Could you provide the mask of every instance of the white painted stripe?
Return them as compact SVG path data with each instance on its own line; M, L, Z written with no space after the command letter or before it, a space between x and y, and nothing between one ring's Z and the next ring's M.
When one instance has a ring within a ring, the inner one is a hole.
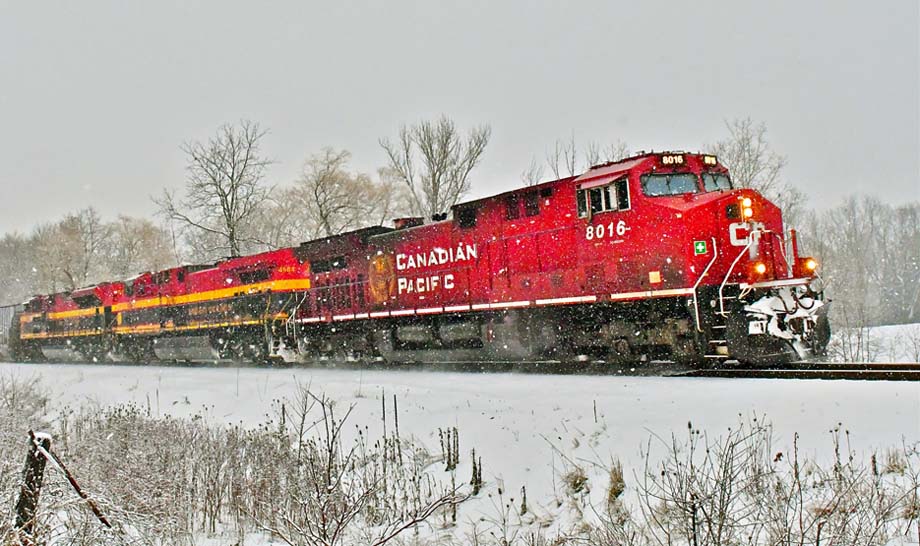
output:
M591 295L593 296L580 296L564 297L545 299L539 299L534 302L538 305L563 304L595 302L598 297Z
M643 292L629 292L625 293L611 294L610 298L616 300L623 299L629 299L638 298L651 297L652 293L651 291L647 291Z
M507 308L524 307L530 305L530 301L514 301L510 302L504 302L494 303L490 304L490 308L495 309Z
M804 278L796 278L792 279L787 279L771 281L764 281L751 284L745 283L741 283L740 286L742 289L755 288L765 288L789 286L805 285L809 283L812 279Z
M532 302L528 300L517 301L501 302L412 309L406 309L355 314L336 315L331 318L337 321L357 319L376 318L429 314L475 310L499 309L528 307ZM621 300L647 298L689 295L693 294L693 288L683 288L648 291L627 292L611 294L610 299L615 300ZM597 301L597 296L577 296L543 299L539 299L532 303L538 305L570 304L577 303L591 303ZM809 279L791 279L766 283L760 283L753 285L741 284L742 287L758 287L781 286L806 283ZM323 322L323 317L311 317L299 320L305 323Z
M669 289L653 291L649 291L631 292L611 294L611 299L616 300L662 297L684 295L693 295L693 288L683 288L681 289Z
M654 294L656 296L662 296L685 295L692 295L695 291L691 288L685 288L681 289L671 289L655 291Z

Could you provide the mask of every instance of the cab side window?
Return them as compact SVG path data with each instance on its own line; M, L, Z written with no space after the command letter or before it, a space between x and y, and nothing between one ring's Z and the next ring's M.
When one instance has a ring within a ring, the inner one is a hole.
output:
M589 217L589 211L591 216L595 214L612 211L622 211L630 209L630 201L627 178L623 177L607 185L577 190L577 208L579 217Z
M539 214L540 210L538 193L536 191L532 191L524 194L524 208L526 216L534 216Z
M477 222L477 209L474 207L465 207L457 210L455 214L458 226L465 229L475 227Z
M514 194L505 198L506 220L512 220L520 218L520 208L518 195Z

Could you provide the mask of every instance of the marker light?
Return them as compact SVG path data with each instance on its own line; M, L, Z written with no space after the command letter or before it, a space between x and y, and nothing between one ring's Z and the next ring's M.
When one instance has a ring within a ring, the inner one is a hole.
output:
M767 268L765 264L761 262L759 262L755 264L754 269L756 273L762 275L766 272Z

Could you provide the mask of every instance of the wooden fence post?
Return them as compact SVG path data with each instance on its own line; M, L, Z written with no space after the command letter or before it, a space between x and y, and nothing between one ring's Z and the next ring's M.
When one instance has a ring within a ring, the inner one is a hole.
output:
M30 429L29 434L30 443L23 472L23 479L19 497L16 507L16 518L15 527L20 532L20 536L31 543L34 533L36 511L45 468L47 460L44 454L50 449L51 439L49 435L41 433L37 435Z

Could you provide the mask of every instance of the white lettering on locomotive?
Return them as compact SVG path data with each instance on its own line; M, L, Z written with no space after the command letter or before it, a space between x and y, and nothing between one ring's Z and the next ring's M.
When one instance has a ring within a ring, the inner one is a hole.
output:
M411 253L400 253L396 255L396 268L400 273L422 268L457 264L474 260L478 258L478 249L476 244L458 243L456 247L446 248L436 248L426 251ZM417 277L397 277L397 294L418 294L434 292L441 290L451 290L455 288L455 275L451 273L425 275Z
M662 165L684 165L684 159L683 155L675 154L670 155L665 155L661 156L661 161Z
M765 227L764 223L758 222L736 222L729 225L730 243L734 246L747 246L749 242L758 243L760 236ZM743 236L739 233L743 231Z
M410 254L405 254L401 253L396 255L396 267L398 271L402 271L433 266L450 264L472 260L478 258L478 250L476 244L468 244L458 243L456 248L435 248L427 252L421 252Z
M606 225L587 225L585 236L587 240L600 239L606 237L613 238L614 236L623 237L631 228L628 227L625 221L619 220L615 225L612 221Z
M448 273L443 275L435 275L410 278L401 277L397 279L398 294L419 294L437 291L442 285L445 290L452 290L455 286L453 274Z

